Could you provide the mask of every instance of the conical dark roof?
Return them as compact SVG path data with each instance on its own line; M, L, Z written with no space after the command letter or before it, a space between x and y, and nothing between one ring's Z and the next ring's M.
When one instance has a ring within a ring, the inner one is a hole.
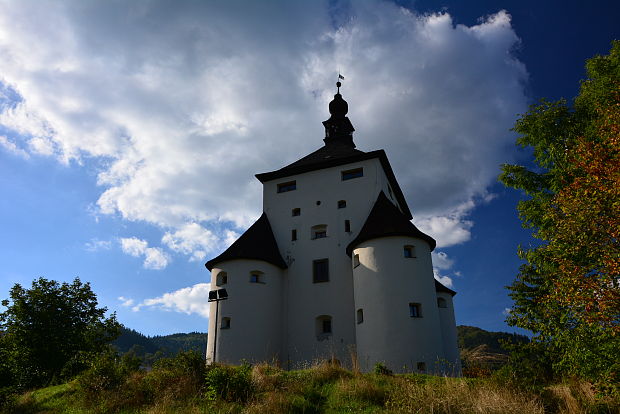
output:
M249 228L226 250L222 254L207 262L205 265L210 272L217 263L235 259L243 259L260 260L270 263L283 269L288 268L281 255L269 221L264 212L259 219Z
M421 239L425 241L429 244L431 251L435 248L436 242L433 238L420 231L409 220L387 197L383 192L381 192L362 228L357 236L347 247L346 252L350 257L353 250L356 246L365 241L377 238L392 236L408 236Z
M444 292L449 294L452 296L456 295L456 292L448 288L441 283L435 279L434 281L435 283L435 290L438 292Z

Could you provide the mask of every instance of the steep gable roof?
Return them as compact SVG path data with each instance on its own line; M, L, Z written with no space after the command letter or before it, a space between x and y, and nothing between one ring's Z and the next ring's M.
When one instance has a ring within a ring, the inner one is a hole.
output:
M377 238L392 236L408 236L421 239L425 241L429 244L431 251L436 247L436 240L417 229L401 211L389 200L385 194L381 191L369 215L356 238L348 245L346 251L350 257L355 246L365 241Z
M244 259L261 260L270 263L283 269L288 268L281 255L269 221L264 212L259 219L249 228L227 249L223 253L204 264L210 272L217 263L235 259Z
M369 152L364 152L346 145L332 144L326 145L306 156L278 170L254 175L262 183L273 180L317 170L329 168L376 158L378 158L385 172L391 187L398 202L404 214L408 219L412 219L412 215L386 155L384 150L380 150Z

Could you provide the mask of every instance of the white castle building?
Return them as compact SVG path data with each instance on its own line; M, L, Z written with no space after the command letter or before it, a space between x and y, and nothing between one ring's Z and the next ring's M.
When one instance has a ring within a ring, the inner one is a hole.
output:
M205 264L211 275L211 289L227 289L229 299L219 303L219 311L216 319L215 301L211 303L207 352L207 360L237 364L243 360L275 362L288 369L300 367L318 359L338 359L344 365L350 365L355 354L363 371L370 371L379 361L395 372L423 372L459 375L460 365L452 297L456 293L434 279L431 256L437 242L411 224L412 216L384 150L364 152L355 148L352 135L354 129L347 116L348 106L338 91L328 108L332 116L325 123L324 147L278 170L255 175L263 185L263 215L224 252Z

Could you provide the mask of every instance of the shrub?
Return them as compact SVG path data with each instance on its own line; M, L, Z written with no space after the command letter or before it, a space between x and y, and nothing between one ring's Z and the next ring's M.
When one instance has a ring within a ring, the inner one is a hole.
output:
M246 402L252 397L254 390L254 386L252 380L252 366L246 363L239 366L230 366L217 364L213 364L208 367L205 376L205 384L206 388L205 397L210 400L222 399L229 402Z
M393 375L393 372L384 364L380 362L377 362L374 367L374 368L373 372L378 375Z

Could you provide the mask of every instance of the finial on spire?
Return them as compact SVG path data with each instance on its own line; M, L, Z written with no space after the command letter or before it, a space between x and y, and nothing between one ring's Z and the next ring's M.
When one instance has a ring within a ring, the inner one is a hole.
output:
M338 76L338 80L336 84L337 88L337 92L339 95L339 89L342 85L340 81L340 79L344 80L345 79L344 76L342 76L339 72Z

